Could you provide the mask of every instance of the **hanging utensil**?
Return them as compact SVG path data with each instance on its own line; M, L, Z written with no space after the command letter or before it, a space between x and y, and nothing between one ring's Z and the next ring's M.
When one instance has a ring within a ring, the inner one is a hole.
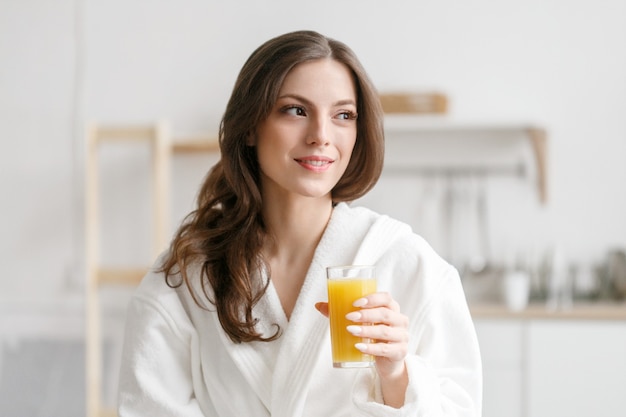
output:
M474 219L476 223L476 239L472 242L471 255L468 264L470 271L476 275L487 270L490 249L489 244L489 235L486 188L486 179L484 174L479 174L475 177L474 186L474 201L475 205L474 212Z

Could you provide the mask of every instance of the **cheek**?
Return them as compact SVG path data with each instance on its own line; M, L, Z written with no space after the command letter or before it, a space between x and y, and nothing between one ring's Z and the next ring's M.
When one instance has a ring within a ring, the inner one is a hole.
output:
M351 161L354 156L357 145L356 133L355 132L355 136L351 142L347 145L345 150L347 157L348 163Z
M349 160L353 153L356 146L356 132L355 135L348 141L346 143L342 150L342 151L347 158Z
M276 138L264 136L266 137L259 137L256 142L256 154L260 170L266 175L270 175L282 172L284 169L288 161L288 153L281 141Z
M263 172L266 166L271 166L272 164L270 160L272 156L272 152L269 152L267 148L262 141L257 141L256 147L257 159L260 168Z

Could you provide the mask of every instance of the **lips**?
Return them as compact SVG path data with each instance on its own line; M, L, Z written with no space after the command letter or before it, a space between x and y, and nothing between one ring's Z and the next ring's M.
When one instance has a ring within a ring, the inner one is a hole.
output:
M319 156L306 156L308 157L297 158L294 160L302 166L308 169L316 171L322 171L328 168L334 161L333 159L327 157Z

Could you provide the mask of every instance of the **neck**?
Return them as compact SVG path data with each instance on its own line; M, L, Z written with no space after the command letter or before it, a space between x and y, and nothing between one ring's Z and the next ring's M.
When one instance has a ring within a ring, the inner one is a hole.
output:
M330 196L326 198L307 198L303 197L292 199L278 199L266 198L263 212L264 220L272 240L266 248L266 255L273 257L277 256L282 258L291 259L301 256L310 256L319 242L332 213L332 203Z
M263 250L263 255L270 269L271 280L280 300L286 317L290 318L316 249L330 218L332 210L332 202L329 195L322 198L307 198L300 196L270 195L264 195L263 217L270 237L265 243Z

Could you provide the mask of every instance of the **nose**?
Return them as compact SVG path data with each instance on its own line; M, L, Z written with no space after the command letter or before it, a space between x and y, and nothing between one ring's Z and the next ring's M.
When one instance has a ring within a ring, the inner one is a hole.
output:
M325 146L329 145L330 141L329 120L323 117L311 117L307 131L307 135L306 140L307 144L312 145Z

